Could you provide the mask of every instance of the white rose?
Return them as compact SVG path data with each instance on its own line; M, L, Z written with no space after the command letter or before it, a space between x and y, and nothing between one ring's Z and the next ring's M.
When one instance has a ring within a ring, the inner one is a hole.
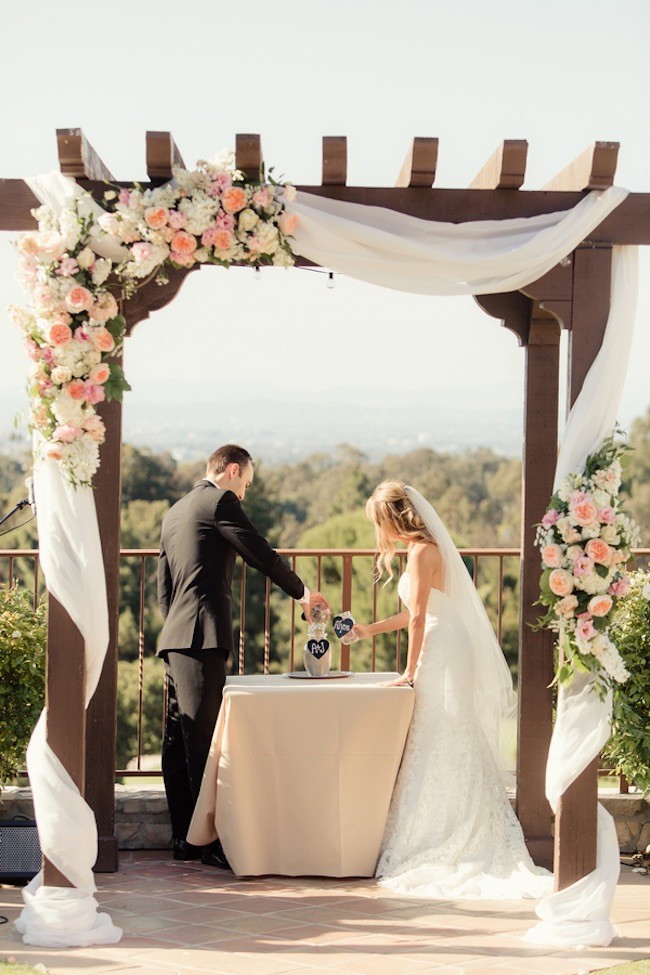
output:
M194 253L195 260L199 263L205 263L209 258L209 251L205 248L198 248Z
M111 213L104 213L98 218L97 222L102 229L108 234L113 235L117 235L119 230L119 222L116 216Z
M54 383L60 385L69 382L72 377L71 370L64 366L56 366L51 373L51 378Z
M293 202L295 200L297 191L295 187L291 184L286 184L283 188L282 194L284 202L287 203Z
M620 541L620 535L618 534L614 525L604 525L601 529L601 537L608 545L617 545Z
M238 220L239 228L244 231L251 231L259 222L259 217L252 209L246 208L240 212Z
M97 257L90 247L86 246L79 253L76 258L78 265L83 269L88 269L93 265Z

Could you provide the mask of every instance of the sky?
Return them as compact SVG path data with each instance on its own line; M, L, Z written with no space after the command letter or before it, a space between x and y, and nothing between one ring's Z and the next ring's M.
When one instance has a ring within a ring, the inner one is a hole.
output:
M296 184L320 184L322 135L348 136L348 184L393 186L413 136L440 137L437 187L465 187L505 137L529 141L526 189L539 189L596 139L621 142L616 182L634 191L650 192L647 47L650 15L648 0L606 0L491 0L277 0L272 4L252 0L240 6L213 0L89 3L79 0L35 0L2 5L1 122L5 138L0 177L21 177L58 168L55 128L80 127L117 179L145 179L145 130L171 130L188 167L234 144L235 132L259 132L267 164ZM191 276L175 301L138 327L125 348L125 368L133 389L126 402L127 439L129 402L160 401L170 414L182 402L265 397L272 413L274 400L319 401L392 403L421 430L439 406L453 399L512 409L523 397L524 354L514 337L468 298L436 298L403 294L337 276L335 289L327 289L324 274L265 269L255 282L252 270L209 267ZM11 233L0 234L0 402L4 403L0 434L13 425L7 401L22 403L27 363L20 334L3 310L21 298ZM646 364L650 359L650 248L643 248L635 344L619 417L625 425L650 406Z

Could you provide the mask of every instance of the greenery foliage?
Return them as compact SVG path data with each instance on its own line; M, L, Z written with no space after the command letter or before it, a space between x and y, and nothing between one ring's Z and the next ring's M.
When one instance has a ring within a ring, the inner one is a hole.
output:
M646 794L650 794L650 573L640 570L630 576L631 587L629 593L621 599L614 617L610 634L631 676L625 684L616 686L614 690L613 724L612 735L605 749L605 757L620 772Z
M14 777L18 769L24 767L25 749L44 703L46 627L46 610L43 602L34 611L33 594L19 584L11 587L0 586L0 783L6 782Z

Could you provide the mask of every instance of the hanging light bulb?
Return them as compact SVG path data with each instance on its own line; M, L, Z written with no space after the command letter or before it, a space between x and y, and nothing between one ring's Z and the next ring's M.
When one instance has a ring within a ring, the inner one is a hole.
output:
M333 289L335 286L334 273L330 271L328 275L327 286L328 289Z
M254 280L257 281L261 281L261 268L259 265L255 265L254 270Z

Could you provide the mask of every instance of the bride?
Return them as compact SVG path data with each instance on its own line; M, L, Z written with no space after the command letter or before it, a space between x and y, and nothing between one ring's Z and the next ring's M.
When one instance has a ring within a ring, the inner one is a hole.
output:
M509 669L481 601L455 545L435 510L416 490L395 480L381 483L367 502L366 513L375 525L379 553L378 568L392 577L391 563L397 543L408 546L407 568L399 580L398 592L407 609L392 618L370 624L356 624L352 633L361 639L408 626L408 652L405 672L392 683L396 686L408 684L415 688L414 715L391 805L376 873L385 887L408 895L446 899L499 899L543 896L552 890L552 875L532 863L502 781L499 760L499 728L502 717L512 711L516 700Z

